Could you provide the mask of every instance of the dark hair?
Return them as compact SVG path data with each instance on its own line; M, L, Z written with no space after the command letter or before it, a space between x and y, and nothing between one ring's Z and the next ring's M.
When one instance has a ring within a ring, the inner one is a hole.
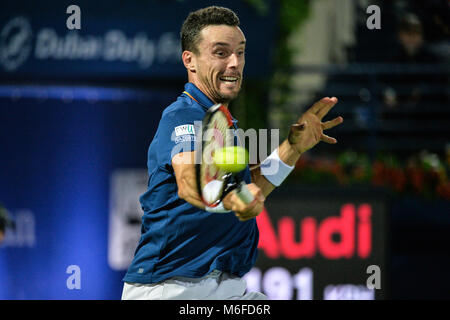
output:
M401 32L409 32L422 33L422 24L420 20L415 14L411 13L408 13L403 16L398 25L398 30Z
M184 22L182 26L180 34L181 40L182 51L186 50L198 53L197 45L200 39L200 33L202 29L210 25L218 25L239 26L240 22L236 14L231 10L227 8L215 6L210 6L190 13Z

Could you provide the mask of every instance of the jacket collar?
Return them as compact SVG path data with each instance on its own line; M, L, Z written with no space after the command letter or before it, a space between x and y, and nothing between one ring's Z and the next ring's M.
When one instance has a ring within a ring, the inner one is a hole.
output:
M215 103L208 98L195 84L189 82L185 84L185 92L182 92L187 95L201 106L206 110L207 110L215 104ZM235 126L238 121L232 115L232 121Z
M185 84L185 91L189 97L193 99L204 108L207 109L214 105L214 102L209 99L201 90L196 87L193 83L190 82Z

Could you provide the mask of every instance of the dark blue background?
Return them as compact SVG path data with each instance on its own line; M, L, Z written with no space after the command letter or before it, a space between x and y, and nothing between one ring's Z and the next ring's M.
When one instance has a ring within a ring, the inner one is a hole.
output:
M1 147L0 186L0 200L12 213L25 208L30 209L35 217L36 247L5 247L0 249L0 299L120 299L122 272L115 272L108 266L107 257L110 175L115 168L145 168L147 148L156 129L162 110L180 92L164 91L148 91L95 88L74 88L46 88L54 97L43 102L32 97L15 99L3 96L0 100L0 143ZM68 290L66 286L66 268L73 264L81 268L81 290ZM73 100L69 103L55 97L64 92L71 92ZM84 98L95 93L99 99L95 102L89 102ZM19 90L23 96L31 96L35 89ZM110 100L120 94L127 98L117 101Z

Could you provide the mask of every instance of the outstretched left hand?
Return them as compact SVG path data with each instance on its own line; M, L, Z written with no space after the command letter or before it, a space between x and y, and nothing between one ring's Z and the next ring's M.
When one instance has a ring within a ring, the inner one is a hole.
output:
M301 154L312 148L321 141L331 144L337 143L337 139L324 134L323 130L329 129L335 127L343 122L343 118L340 116L330 121L322 122L323 118L338 101L336 97L329 98L328 96L318 101L300 117L296 124L292 125L288 136L288 140L292 148Z

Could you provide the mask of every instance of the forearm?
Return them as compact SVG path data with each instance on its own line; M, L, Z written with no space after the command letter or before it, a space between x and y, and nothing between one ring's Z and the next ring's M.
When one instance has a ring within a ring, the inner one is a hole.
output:
M290 166L295 166L296 162L297 162L301 155L301 153L300 153L293 148L287 139L282 142L278 148L278 153L281 160L286 164Z
M199 195L197 191L197 186L195 174L195 169L193 165L191 170L186 170L182 176L177 183L178 185L178 193L181 198L192 205L204 210L205 206Z
M278 148L278 154L281 161L290 166L294 166L298 160L300 158L301 154L293 148L291 146L287 139L282 142ZM277 187L271 183L261 172L260 166L259 166L251 170L252 182L256 184L262 191L264 196L266 197Z
M175 155L172 160L172 164L174 169L178 190L179 197L194 206L204 210L205 206L200 196L197 191L197 185L195 168L194 159L194 152L190 152L188 153L182 153Z
M184 200L194 206L200 209L205 210L205 206L204 204L199 197L194 196L190 195L185 195L184 197L180 197Z
M261 190L264 196L267 197L275 188L275 186L266 179L261 173L260 167L259 166L254 169L251 170L251 178L252 182L256 184Z

